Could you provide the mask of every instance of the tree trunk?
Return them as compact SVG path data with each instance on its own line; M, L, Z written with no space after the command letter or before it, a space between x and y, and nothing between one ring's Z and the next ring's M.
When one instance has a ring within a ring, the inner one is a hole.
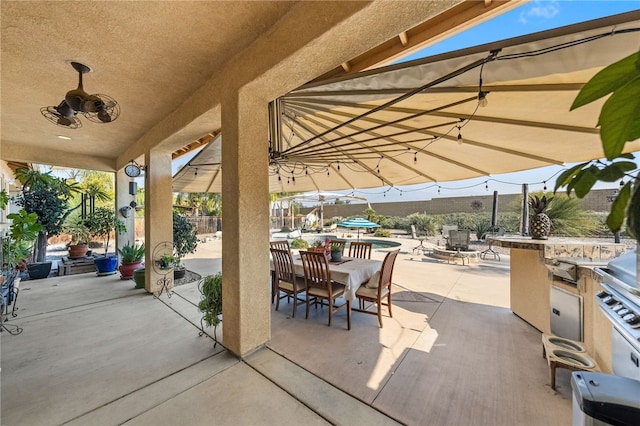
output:
M48 237L46 231L40 231L38 235L34 249L34 256L35 262L44 262L46 259L47 243Z

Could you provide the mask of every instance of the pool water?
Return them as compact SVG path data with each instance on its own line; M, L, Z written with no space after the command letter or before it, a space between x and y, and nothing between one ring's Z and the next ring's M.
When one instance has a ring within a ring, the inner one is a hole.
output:
M363 242L369 242L373 244L372 248L376 249L387 248L401 247L401 243L389 240L367 239L361 239L358 241ZM348 248L349 244L347 244Z
M372 249L384 249L389 248L400 247L401 243L394 241L390 240L372 239L360 239L359 242L369 242L373 244ZM327 235L322 238L329 238L335 240L347 240L346 249L348 250L351 241L358 241L356 240L351 240L340 238L334 235ZM318 237L314 238L306 238L304 239L311 245L320 238ZM290 243L293 240L289 240Z

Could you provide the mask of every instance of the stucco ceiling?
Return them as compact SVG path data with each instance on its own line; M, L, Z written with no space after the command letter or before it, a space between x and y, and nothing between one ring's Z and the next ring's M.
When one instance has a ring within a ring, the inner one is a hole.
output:
M114 158L180 105L186 98L204 84L219 67L265 32L293 6L295 2L24 2L2 1L2 82L2 143L19 143L24 149L53 147L58 150L109 158ZM58 105L67 91L76 88L79 74L68 64L69 59L91 66L94 71L84 76L84 88L89 93L104 93L116 99L121 107L121 115L114 123L103 124L92 123L81 117L83 128L71 130L48 123L40 113L40 106ZM56 135L72 137L69 141L59 140Z
M462 2L458 0L439 0L431 2L374 3L364 2L301 2L277 1L156 1L132 2L2 1L1 6L1 155L4 160L37 162L63 166L112 170L121 167L134 146L143 144L145 136L166 125L214 75L257 41L275 32L274 28L286 15L291 20L304 15L300 8L323 10L345 9L342 17L336 13L307 18L339 21L362 9L379 9L378 14L401 3L405 9L403 19L390 18L380 32L405 31L404 22L422 23L443 11L452 11L458 19L441 19L439 26L430 25L440 34L469 22L488 11L497 10L509 1ZM43 118L40 107L58 105L66 92L78 86L78 73L69 65L69 61L77 61L92 67L92 72L84 75L84 88L87 93L106 94L117 100L121 109L120 118L109 124L92 123L79 115L83 128L74 130L54 125ZM219 110L212 109L205 111L168 135L161 135L171 143L165 148L173 150L219 131ZM361 54L374 31L363 20L361 28L352 28L353 38L364 47L352 47L351 57ZM414 47L419 37L411 34L408 47ZM269 46L265 55L274 53L278 46ZM324 73L342 62L335 62L324 68ZM388 52L387 57L399 54L396 48ZM405 48L409 36L401 37ZM57 135L66 136L71 140L60 140ZM468 10L456 10L461 4Z

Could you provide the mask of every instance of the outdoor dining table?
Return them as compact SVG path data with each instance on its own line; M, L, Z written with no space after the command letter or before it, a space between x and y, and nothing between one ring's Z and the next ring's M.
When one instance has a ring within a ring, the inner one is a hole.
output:
M335 262L329 261L329 267L332 281L342 284L346 287L344 296L347 301L354 302L356 299L356 292L361 285L365 283L381 268L382 262L378 260L356 258L343 256L341 261ZM295 254L293 257L294 271L296 275L304 276L304 270L300 254ZM270 267L273 268L273 262Z

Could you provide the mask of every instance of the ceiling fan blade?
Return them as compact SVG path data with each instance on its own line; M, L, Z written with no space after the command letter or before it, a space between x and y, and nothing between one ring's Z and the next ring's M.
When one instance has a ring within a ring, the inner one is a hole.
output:
M98 119L104 123L108 123L112 121L112 119L108 112L103 108L104 109L99 110L97 114Z
M60 116L57 121L57 124L63 126L71 126L73 123L74 122L70 119L66 117L62 116Z
M60 103L55 109L58 113L67 118L71 118L75 115L75 111L70 107L66 100L64 100L60 102Z

